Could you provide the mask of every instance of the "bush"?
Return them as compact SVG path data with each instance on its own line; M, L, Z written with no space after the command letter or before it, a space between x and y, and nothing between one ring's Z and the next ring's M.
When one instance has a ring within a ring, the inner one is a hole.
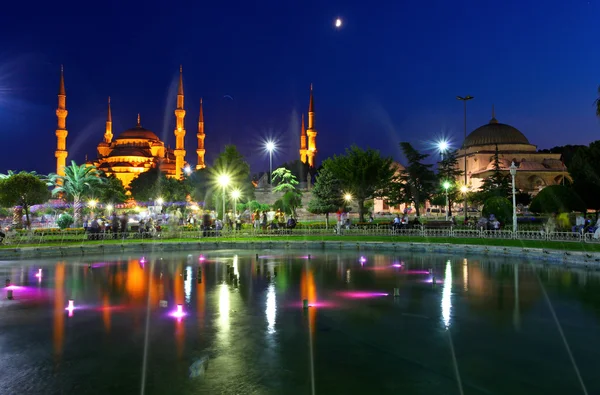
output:
M74 223L74 219L71 215L64 213L58 218L56 222L60 229L65 229L72 225Z
M512 203L506 198L497 196L489 198L485 201L482 213L483 217L488 217L493 213L500 223L505 224L511 220L512 216Z
M532 201L529 208L530 211L536 213L567 213L575 211L578 212L586 212L586 205L579 196L570 187L559 185L553 185L542 189Z

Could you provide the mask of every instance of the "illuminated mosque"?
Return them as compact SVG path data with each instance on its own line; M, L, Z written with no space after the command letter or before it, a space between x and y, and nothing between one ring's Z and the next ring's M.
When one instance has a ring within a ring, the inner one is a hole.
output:
M492 118L488 123L472 131L466 138L461 148L457 151L458 167L463 172L465 168L464 159L466 154L467 183L472 190L477 190L482 184L483 180L491 176L494 170L494 156L497 147L501 172L510 177L510 166L513 161L517 167L515 182L517 189L534 195L546 186L559 184L570 177L562 161L560 154L544 153L537 152L537 147L529 142L526 136L520 131L512 126L498 122L495 116L494 108L492 106ZM464 175L458 178L458 182L464 183Z
M305 130L304 114L302 114L300 145L300 160L304 163L308 163L310 167L314 167L317 153L316 142L317 131L314 125L314 107L313 88L311 83L310 89L310 93L308 113L308 128Z
M186 166L184 140L186 133L184 122L186 112L184 108L184 96L182 68L180 68L177 96L177 106L174 112L176 119L176 127L174 131L176 142L175 150L167 147L154 132L142 127L140 115L137 116L137 125L123 132L113 139L110 97L108 101L107 118L103 142L99 143L97 148L98 158L91 163L108 175L114 175L121 180L124 186L128 187L131 181L140 174L154 168L160 168L168 177L181 178L183 170ZM57 160L57 174L64 175L64 169L68 152L66 146L66 138L68 134L66 126L66 119L68 112L66 108L66 93L62 66L61 71L56 114L58 119L58 126L56 131L57 141L57 149L55 153ZM204 159L205 153L204 140L205 140L203 111L201 99L199 116L197 137L198 141L196 169L201 169L206 167Z

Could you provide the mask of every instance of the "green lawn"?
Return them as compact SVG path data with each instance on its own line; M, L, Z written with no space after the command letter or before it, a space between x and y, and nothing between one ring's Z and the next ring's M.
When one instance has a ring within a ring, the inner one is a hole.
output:
M265 236L230 237L232 236L216 238L212 237L199 239L188 238L178 239L179 238L161 240L151 239L142 240L138 239L112 240L99 241L51 242L39 244L28 244L0 246L1 249L12 248L72 246L105 244L138 243L161 243L208 242L212 243L216 241L225 242L233 241L240 242L249 242L270 241L281 242L292 241L296 242L303 241L372 242L388 242L393 243L403 242L426 243L444 243L462 245L482 245L508 247L533 248L538 248L571 251L600 252L600 244L590 243L530 240L495 239L481 238L428 237L414 236L346 236L324 235L296 236Z

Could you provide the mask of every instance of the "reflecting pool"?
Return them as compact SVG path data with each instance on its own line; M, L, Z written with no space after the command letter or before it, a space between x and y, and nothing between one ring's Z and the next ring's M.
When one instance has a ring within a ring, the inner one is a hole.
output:
M15 394L380 394L567 394L600 393L600 380L596 368L600 355L600 274L508 258L447 256L443 255L274 250L248 251L221 251L187 254L127 255L55 260L0 262L2 297L0 303L0 393Z

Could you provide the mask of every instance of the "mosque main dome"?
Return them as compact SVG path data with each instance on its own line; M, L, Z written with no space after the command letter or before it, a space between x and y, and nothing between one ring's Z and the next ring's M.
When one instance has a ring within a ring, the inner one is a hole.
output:
M469 134L465 140L464 147L480 146L484 145L509 144L525 144L530 145L529 141L522 132L512 126L498 122L494 116L489 123L478 128Z

